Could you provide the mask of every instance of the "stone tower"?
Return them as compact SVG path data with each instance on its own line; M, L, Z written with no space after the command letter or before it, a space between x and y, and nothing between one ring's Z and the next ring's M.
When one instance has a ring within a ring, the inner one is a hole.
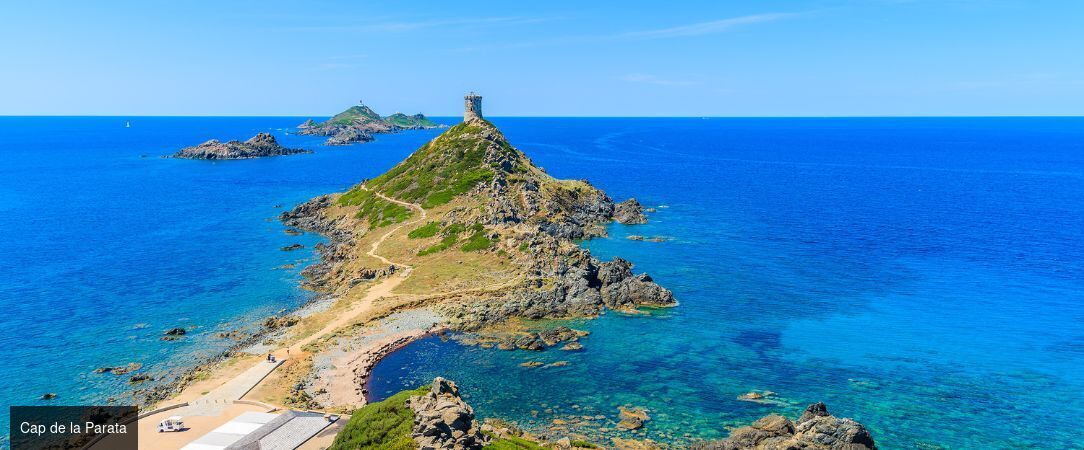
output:
M474 118L482 119L483 118L481 105L482 97L476 94L473 91L465 96L465 102L464 121L468 121Z

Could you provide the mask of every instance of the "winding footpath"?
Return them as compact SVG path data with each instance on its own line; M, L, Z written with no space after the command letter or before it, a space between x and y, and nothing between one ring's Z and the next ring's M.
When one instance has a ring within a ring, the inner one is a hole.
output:
M278 355L286 356L291 353L296 354L302 351L303 347L316 340L333 332L340 327L350 324L360 315L370 310L374 301L385 296L390 295L392 290L404 281L411 273L414 267L407 264L394 262L377 253L379 246L389 237L404 227L426 220L427 216L426 210L418 204L410 203L388 197L378 192L372 191L382 199L419 211L420 217L411 221L404 222L390 230L373 243L370 249L366 254L381 261L385 264L404 268L399 277L388 277L370 288L362 299L357 301L318 331L290 346L283 355L284 348L274 352ZM369 190L367 186L362 185L362 189Z

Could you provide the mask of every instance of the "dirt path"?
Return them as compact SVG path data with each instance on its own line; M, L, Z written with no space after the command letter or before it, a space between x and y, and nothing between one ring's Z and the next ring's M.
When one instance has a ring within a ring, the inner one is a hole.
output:
M389 277L371 287L363 298L356 302L317 332L295 343L288 348L288 353L299 354L304 346L332 332L341 327L349 324L360 315L371 310L374 301L385 296L390 295L392 290L408 277L413 269L410 265L391 261L377 253L379 246L389 237L404 227L426 220L427 214L424 208L417 204L410 203L387 197L377 192L373 191L375 195L387 201L405 206L420 212L420 217L414 220L404 222L390 230L373 243L367 255L378 259L386 264L406 268L396 277ZM369 190L366 186L362 185L362 189ZM277 354L286 349L280 349Z
M421 205L406 202L388 197L378 192L372 191L375 195L384 200L416 210L420 212L420 217L414 220L402 223L386 233L379 239L373 243L367 255L378 259L386 264L406 267L408 271L412 269L410 265L393 262L382 256L376 253L379 246L390 236L405 226L423 221L427 218L427 213ZM361 185L362 189L369 191L367 186Z

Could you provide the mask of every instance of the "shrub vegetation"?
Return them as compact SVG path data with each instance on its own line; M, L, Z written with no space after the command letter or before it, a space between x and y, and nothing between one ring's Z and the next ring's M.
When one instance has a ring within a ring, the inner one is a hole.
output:
M377 196L371 191L356 187L339 197L338 202L341 206L360 206L356 216L367 221L371 229L378 228L408 220L412 214L412 210L399 204L387 201Z
M439 230L440 232L440 226L439 222L430 222L408 233L408 237L412 239L416 239L432 237L436 235Z
M385 173L369 182L369 186L394 197L421 204L426 209L447 203L457 196L466 193L480 183L492 180L495 169L485 162L487 148L494 144L516 157L519 153L502 139L491 141L481 138L482 126L464 123L452 127L431 142L426 144L408 158Z
M352 450L361 449L384 450L413 450L418 447L411 435L415 414L404 404L409 397L424 394L429 388L423 387L418 389L401 392L383 401L367 405L355 411L348 422L335 438L329 450Z

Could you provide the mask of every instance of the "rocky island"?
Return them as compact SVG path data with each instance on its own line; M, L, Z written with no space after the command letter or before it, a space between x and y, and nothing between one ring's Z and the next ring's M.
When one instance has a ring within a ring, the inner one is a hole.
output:
M437 128L443 126L430 120L422 114L408 115L399 112L386 117L382 117L364 104L358 104L336 115L324 122L318 123L310 119L298 126L298 134L328 136L326 145L346 145L374 140L372 134L389 133L406 130Z
M243 142L236 140L228 141L224 143L213 139L196 146L184 148L172 155L173 158L192 159L218 160L245 159L306 153L313 153L308 150L282 147L270 133L260 133L255 136Z

